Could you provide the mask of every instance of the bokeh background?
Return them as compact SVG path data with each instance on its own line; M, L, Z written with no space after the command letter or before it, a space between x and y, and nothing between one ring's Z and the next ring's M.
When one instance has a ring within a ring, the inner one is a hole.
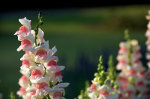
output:
M58 64L66 67L63 73L63 78L64 82L69 82L70 86L66 90L66 99L73 99L79 95L80 90L84 88L85 80L92 81L94 73L97 69L98 60L100 55L103 55L104 59L104 65L107 67L108 56L111 54L116 57L118 52L119 47L118 43L124 40L124 30L128 28L131 38L139 40L139 44L141 45L141 49L143 56L142 60L144 65L146 65L145 53L146 49L145 43L146 39L145 35L146 27L148 22L145 18L145 15L147 15L147 11L150 9L150 5L137 5L115 6L100 7L74 8L52 9L45 9L41 10L44 20L44 24L41 28L45 33L45 39L49 41L51 49L55 45L58 50L56 54L59 58ZM20 98L16 95L16 91L19 89L18 80L21 75L19 71L20 69L21 63L20 59L24 53L22 52L18 52L15 50L19 47L20 43L17 39L17 37L13 35L19 28L21 26L17 19L26 17L32 21L32 26L33 30L38 21L37 18L38 10L31 9L29 10L3 11L0 15L0 93L2 93L4 99L8 99L10 91L12 91L15 93L16 99ZM116 58L115 59L115 64L117 63Z

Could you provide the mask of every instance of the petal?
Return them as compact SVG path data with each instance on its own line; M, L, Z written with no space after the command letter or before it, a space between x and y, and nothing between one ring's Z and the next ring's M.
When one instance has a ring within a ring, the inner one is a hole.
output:
M56 53L57 52L57 48L55 46L51 49L52 55Z
M64 70L66 68L63 66L57 66L57 70L60 71Z
M60 83L56 86L62 87L60 88L64 88L70 85L68 84L70 83Z
M19 19L19 22L23 25L27 27L29 31L31 29L31 25L29 24L31 24L31 20L29 20L25 17L26 18Z
M44 34L44 33L39 27L38 30L38 35L40 39L43 38Z
M17 51L21 51L23 49L21 45L20 45L18 49L17 47Z

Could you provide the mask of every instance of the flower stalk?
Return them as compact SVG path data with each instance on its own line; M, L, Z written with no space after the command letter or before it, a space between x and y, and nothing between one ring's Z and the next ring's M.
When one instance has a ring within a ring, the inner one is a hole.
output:
M39 27L43 25L43 17L41 16L41 12L39 12L38 17L38 21L39 21L35 28L35 39L34 43L35 41L35 46L38 46L37 41L38 29Z
M63 66L59 66L58 63L58 58L55 54L57 50L55 46L51 49L49 47L49 42L44 40L44 33L41 29L40 27L43 23L42 17L40 13L39 12L38 19L39 21L37 25L36 26L35 30L32 30L31 27L31 20L26 19L28 18L19 19L19 22L24 26L21 26L17 32L14 34L17 35L18 39L21 43L20 47L16 50L19 51L23 50L25 53L21 58L22 64L20 68L20 71L22 75L20 79L19 78L19 82L20 88L18 92L17 90L17 94L24 99L45 99L43 98L50 99L59 99L64 98L65 92L65 87L66 87L70 84L68 83L63 83L62 76L62 69L63 71L65 67Z

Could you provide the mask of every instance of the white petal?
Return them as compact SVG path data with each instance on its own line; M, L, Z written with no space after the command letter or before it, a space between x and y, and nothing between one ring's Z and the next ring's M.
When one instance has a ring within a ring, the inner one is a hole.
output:
M58 84L58 86L63 88L69 86L69 83L62 83Z
M29 31L31 29L31 25L29 24L31 24L31 20L26 19L26 16L25 18L19 19L19 22L23 25L27 27Z
M17 47L17 51L21 51L22 50L22 46L20 45L18 49Z
M43 39L44 33L39 27L38 30L38 35L41 39L42 37Z
M52 51L52 55L56 53L57 52L57 48L55 46L50 50Z
M57 70L60 71L64 70L66 68L63 66L57 66Z

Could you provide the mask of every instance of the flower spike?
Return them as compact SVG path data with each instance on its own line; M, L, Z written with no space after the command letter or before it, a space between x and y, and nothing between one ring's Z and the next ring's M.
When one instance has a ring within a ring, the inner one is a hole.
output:
M49 42L44 40L44 33L40 28L40 27L43 23L42 17L40 13L39 12L38 19L39 21L37 25L36 26L35 30L31 30L31 24L30 26L31 21L26 18L20 19L19 20L22 25L24 25L19 28L19 30L14 34L18 36L18 40L21 41L21 44L17 51L21 51L21 50L25 51L25 54L21 57L22 65L20 68L20 71L22 75L20 79L19 78L19 82L20 88L18 92L17 90L17 94L24 99L64 99L65 92L65 88L70 84L68 83L63 83L62 74L62 70L66 67L62 66L59 66L58 63L58 59L56 55L55 54L57 50L54 46L51 50L49 47Z

